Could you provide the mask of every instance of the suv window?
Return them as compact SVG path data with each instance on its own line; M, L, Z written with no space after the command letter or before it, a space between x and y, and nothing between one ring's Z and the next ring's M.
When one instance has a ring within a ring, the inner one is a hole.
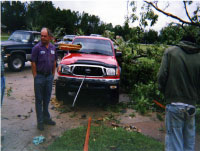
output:
M26 43L30 41L31 34L27 32L15 32L9 37L8 41L9 40L20 42L25 42Z
M34 35L33 40L35 42L39 42L41 38L41 35L39 34L34 34L33 37Z
M113 56L112 47L110 41L101 39L80 38L76 38L73 42L73 44L79 44L83 47L77 52L84 53L93 54L108 55Z

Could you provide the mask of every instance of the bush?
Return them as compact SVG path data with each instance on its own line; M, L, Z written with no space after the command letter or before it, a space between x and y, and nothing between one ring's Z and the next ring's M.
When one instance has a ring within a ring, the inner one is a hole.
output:
M153 100L156 100L160 102L164 102L163 96L158 89L158 87L157 83L151 81L147 84L139 83L140 84L135 84L132 90L131 91L131 101L134 106L133 107L134 109L143 114L144 114L149 110L153 110L157 109L160 110L160 108L153 103Z
M123 52L122 70L121 79L121 86L124 91L131 94L131 102L133 106L133 108L140 112L140 113L144 114L149 110L159 109L161 107L158 107L151 101L156 100L163 104L164 101L163 96L158 90L157 79L157 75L160 65L162 58L163 51L165 48L158 45L150 46L143 45L138 48L137 46L134 46L134 49L130 47L125 47L122 52ZM137 58L138 59L133 59L133 58Z
M200 104L198 104L196 108L196 122L197 124L196 123L197 131L200 135Z

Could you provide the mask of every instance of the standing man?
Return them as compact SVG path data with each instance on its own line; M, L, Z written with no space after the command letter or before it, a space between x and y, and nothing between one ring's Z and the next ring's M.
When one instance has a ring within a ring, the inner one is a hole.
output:
M50 125L54 125L56 124L50 117L50 115L48 109L49 104L51 96L53 80L54 78L56 66L57 55L55 46L50 43L51 37L52 36L48 28L42 28L41 33L41 42L38 43L32 50L32 64L31 62L32 67L32 71L34 79L35 100L36 113L37 119L37 127L40 131L44 130L44 124Z
M4 50L3 52L1 48L1 107L3 103L3 99L5 90L5 82L4 69L5 71L4 66L4 54L5 56Z
M186 41L182 41L176 46L171 47L166 50L163 57L160 69L158 74L158 78L159 90L164 93L165 99L167 103L166 110L166 116L165 123L166 127L165 150L168 151L194 151L195 143L195 114L196 112L195 105L197 101L200 101L200 47L197 45L193 35L182 38Z

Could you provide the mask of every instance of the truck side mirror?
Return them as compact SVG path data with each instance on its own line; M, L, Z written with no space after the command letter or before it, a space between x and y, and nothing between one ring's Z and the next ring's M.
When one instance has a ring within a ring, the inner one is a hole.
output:
M117 58L120 57L122 57L122 52L118 50L115 49L115 53Z

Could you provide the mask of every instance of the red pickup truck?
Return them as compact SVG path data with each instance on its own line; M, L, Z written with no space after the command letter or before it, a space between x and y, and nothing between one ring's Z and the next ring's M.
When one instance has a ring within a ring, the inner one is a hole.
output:
M106 93L109 97L109 103L116 104L119 100L119 94L120 72L120 68L117 61L116 56L117 56L116 51L114 48L111 40L107 38L102 37L84 36L76 36L71 44L81 45L81 49L77 51L71 51L65 56L63 58L58 66L57 70L58 74L58 77L56 81L56 87L55 91L57 100L64 100L70 103L74 97L70 95L70 92L77 92L80 86L82 82L81 91L88 91L91 93L97 93L105 95Z

